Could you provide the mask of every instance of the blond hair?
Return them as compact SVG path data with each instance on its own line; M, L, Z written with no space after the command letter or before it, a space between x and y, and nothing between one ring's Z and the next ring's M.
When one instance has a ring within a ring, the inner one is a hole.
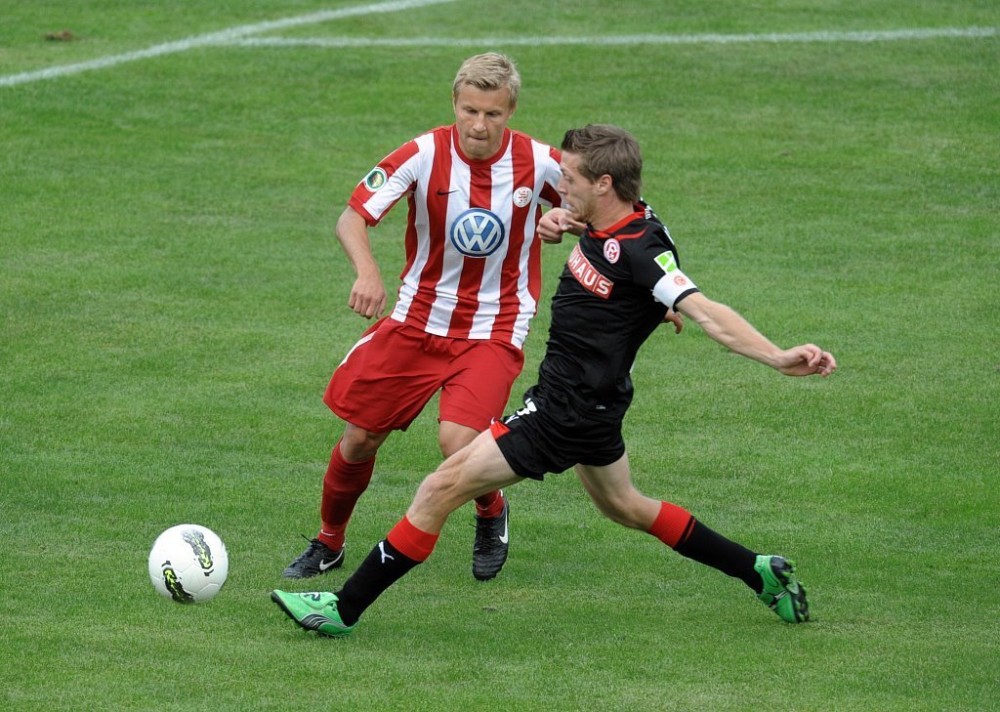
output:
M453 84L453 100L457 99L460 89L465 86L471 86L484 91L497 90L505 88L509 90L511 107L515 107L518 100L521 81L519 73L513 60L505 55L493 52L476 55L467 59L459 69Z

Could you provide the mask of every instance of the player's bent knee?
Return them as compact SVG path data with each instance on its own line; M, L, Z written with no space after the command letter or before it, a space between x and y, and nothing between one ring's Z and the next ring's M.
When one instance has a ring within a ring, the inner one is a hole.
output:
M474 497L468 487L463 485L459 468L443 466L425 478L418 489L415 501L420 506L450 512Z
M351 462L358 462L368 460L375 456L378 450L389 434L388 432L378 433L368 431L356 426L348 426L344 431L340 443L341 453L344 458Z
M605 517L627 528L640 529L645 529L642 513L633 500L613 498L604 500L595 500L595 504Z

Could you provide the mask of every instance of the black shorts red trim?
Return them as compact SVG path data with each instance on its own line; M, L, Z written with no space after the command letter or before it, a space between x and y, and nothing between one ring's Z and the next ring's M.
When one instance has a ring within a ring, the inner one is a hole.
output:
M621 422L593 417L584 410L572 404L546 400L535 395L532 388L525 396L525 407L491 426L493 437L512 470L519 476L540 480L548 473L560 473L578 464L593 466L605 466L614 463L625 454L625 445L621 432Z

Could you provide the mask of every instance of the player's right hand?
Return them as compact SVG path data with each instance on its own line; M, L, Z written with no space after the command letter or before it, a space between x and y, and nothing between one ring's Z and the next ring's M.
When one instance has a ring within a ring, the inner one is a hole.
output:
M353 284L348 305L356 313L368 319L381 317L385 309L387 301L387 294L380 277L359 276Z
M683 316L679 313L669 308L662 321L673 325L675 329L675 333L678 334L682 331L684 325Z

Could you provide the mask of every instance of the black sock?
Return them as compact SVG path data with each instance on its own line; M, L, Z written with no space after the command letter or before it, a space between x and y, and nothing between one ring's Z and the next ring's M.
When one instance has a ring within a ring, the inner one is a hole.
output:
M741 579L758 594L762 591L763 584L760 575L753 569L756 559L756 554L741 545L726 538L696 520L689 536L675 547L675 551L686 557L717 569L730 576Z
M344 625L354 625L366 609L391 585L420 563L405 556L392 546L386 539L377 544L358 568L346 581L340 591L335 592L338 597L337 608Z

